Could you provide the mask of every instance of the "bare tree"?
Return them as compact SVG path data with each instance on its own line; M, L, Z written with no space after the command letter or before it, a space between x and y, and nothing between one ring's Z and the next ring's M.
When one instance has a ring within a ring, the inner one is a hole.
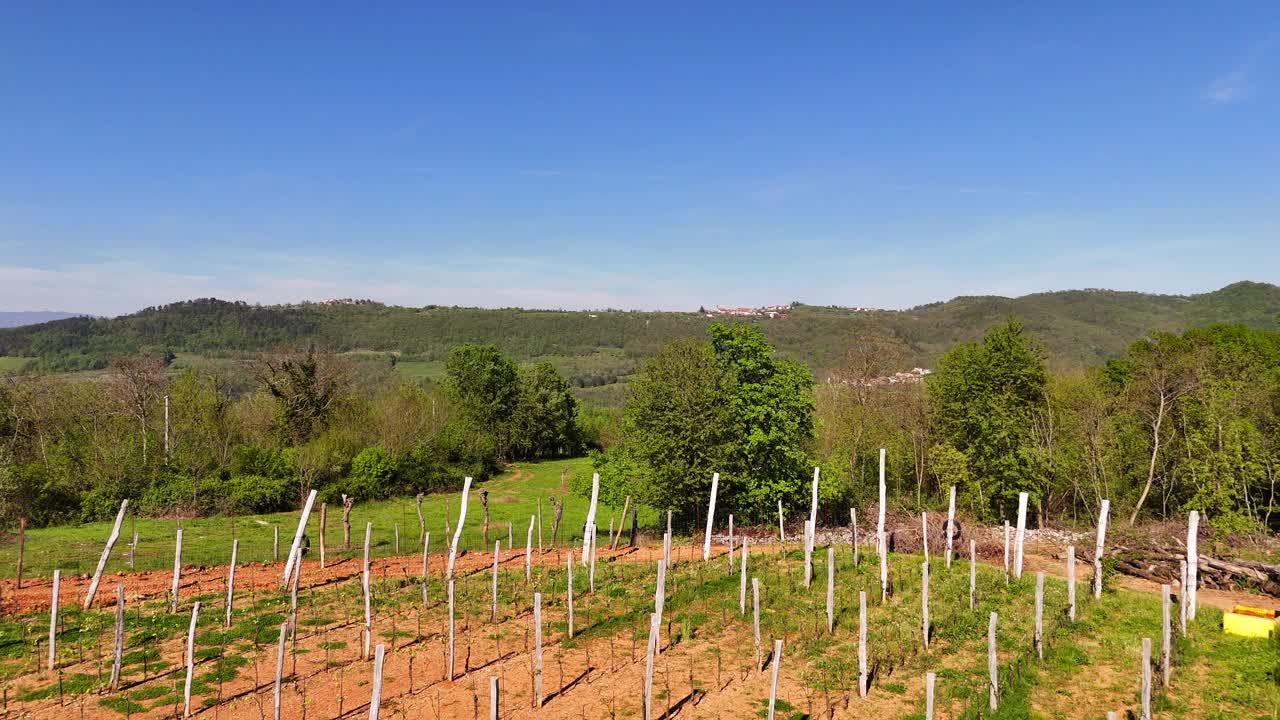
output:
M1129 519L1129 525L1133 526L1153 486L1166 423L1178 400L1195 389L1197 378L1186 342L1177 336L1161 332L1152 338L1135 344L1130 353L1128 380L1126 387L1135 408L1145 418L1150 429L1152 441L1146 482Z
M150 417L163 396L167 381L164 361L158 357L137 353L114 358L111 363L111 371L107 379L107 385L116 401L123 407L125 413L140 425L142 460L146 465L148 454L148 437Z

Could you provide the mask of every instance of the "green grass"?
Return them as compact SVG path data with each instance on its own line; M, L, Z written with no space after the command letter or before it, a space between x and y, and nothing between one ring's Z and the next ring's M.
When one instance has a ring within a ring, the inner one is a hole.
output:
M395 370L396 375L411 380L425 380L437 381L443 378L445 374L444 361L417 361L403 360L396 363Z
M26 357L0 356L0 373L21 370L31 359Z
M543 505L543 542L550 546L553 517L551 494L565 502L560 541L580 539L589 500L570 493L569 484L573 476L590 477L590 460L582 458L518 464L489 482L474 484L459 549L492 551L492 545L483 548L481 529L483 515L478 490L489 490L491 539L507 539L507 523L512 523L514 544L523 547L530 517L537 512L539 498ZM286 555L298 522L298 511L254 516L216 517L183 520L184 539L183 564L207 566L228 564L233 537L240 539L239 563L271 561L274 528L279 528L282 560ZM330 558L359 557L366 522L373 522L371 554L378 556L394 554L394 525L400 525L401 554L418 553L418 522L413 497L356 504L351 513L351 551L342 551L341 507L328 507L327 554ZM24 572L25 577L49 576L56 567L67 573L92 573L112 525L108 521L80 525L33 529L27 531ZM173 567L175 521L129 515L108 565L108 573L128 569L129 539L135 530L139 536L136 569L165 569ZM446 549L445 518L448 509L450 527L456 522L459 505L458 491L424 497L423 510L433 553ZM0 548L0 576L13 578L16 568L17 539L11 534ZM319 506L312 513L308 528L312 557L318 556ZM607 531L609 517L619 515L622 509L602 505L599 511L601 534ZM657 512L640 510L641 525L657 526Z

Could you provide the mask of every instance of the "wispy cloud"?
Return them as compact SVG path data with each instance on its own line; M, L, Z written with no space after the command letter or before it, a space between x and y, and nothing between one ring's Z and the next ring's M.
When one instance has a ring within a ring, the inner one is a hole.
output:
M1201 92L1201 99L1209 104L1220 105L1233 104L1246 100L1254 94L1258 71L1263 59L1275 43L1275 34L1251 47L1245 55L1242 61L1229 70L1218 75Z

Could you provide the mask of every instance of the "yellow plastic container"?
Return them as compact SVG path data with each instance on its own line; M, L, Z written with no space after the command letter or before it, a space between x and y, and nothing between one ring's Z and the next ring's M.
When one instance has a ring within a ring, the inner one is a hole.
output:
M1246 637L1270 638L1276 631L1277 627L1277 621L1274 617L1263 617L1259 615L1272 613L1259 612L1259 609L1237 606L1233 612L1224 613L1223 620L1223 633L1233 634Z

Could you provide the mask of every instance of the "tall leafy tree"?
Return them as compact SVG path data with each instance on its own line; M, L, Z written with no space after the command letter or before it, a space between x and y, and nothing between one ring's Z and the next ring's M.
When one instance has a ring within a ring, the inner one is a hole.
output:
M518 381L519 392L512 423L512 444L514 453L523 458L538 458L571 455L578 452L581 446L577 422L577 402L567 381L551 363L544 361L520 370Z
M455 406L477 429L491 432L495 435L499 456L504 459L510 458L511 440L511 421L519 400L519 374L517 364L492 345L466 344L453 348L446 361L445 389Z

